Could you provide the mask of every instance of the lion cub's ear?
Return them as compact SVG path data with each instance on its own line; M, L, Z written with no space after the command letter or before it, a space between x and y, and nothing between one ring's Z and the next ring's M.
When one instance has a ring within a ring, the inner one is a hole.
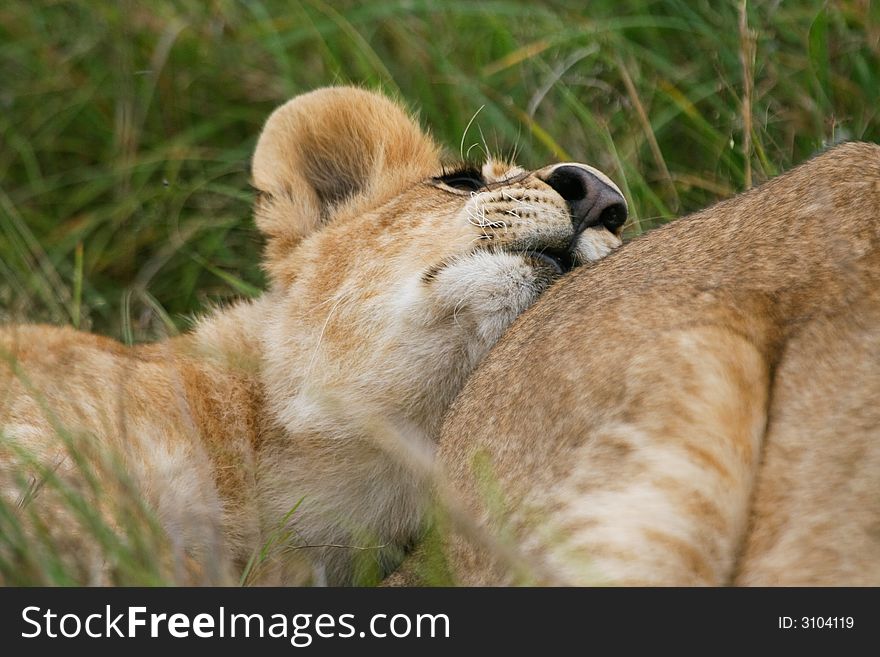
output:
M261 193L255 212L257 227L269 237L269 260L280 257L306 235L330 221L342 209L364 208L391 197L413 182L429 175L439 168L438 148L402 108L382 95L352 87L328 87L295 97L274 111L266 122L257 144L253 160L253 184Z

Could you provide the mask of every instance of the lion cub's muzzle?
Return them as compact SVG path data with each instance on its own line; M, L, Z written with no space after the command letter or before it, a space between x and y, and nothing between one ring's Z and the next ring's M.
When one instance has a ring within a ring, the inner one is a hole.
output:
M568 272L578 264L576 253L578 241L581 235L587 228L602 227L618 237L627 218L627 207L625 199L617 186L601 172L582 164L561 164L536 173L537 177L549 186L566 201L574 230L570 241L565 248L548 248L528 252L530 256L551 266L560 274Z
M619 233L627 218L627 204L619 188L599 171L580 164L562 164L538 176L567 202L575 230L572 240L572 246L585 228L602 226L614 234Z

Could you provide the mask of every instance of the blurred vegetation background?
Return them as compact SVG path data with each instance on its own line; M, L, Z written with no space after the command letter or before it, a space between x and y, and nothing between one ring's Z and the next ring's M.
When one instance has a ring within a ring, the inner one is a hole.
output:
M759 183L834 142L850 139L880 140L880 3L869 0L729 3L705 0L483 1L388 0L376 2L306 0L104 1L5 0L0 6L0 319L69 323L134 342L185 329L190 315L234 296L258 294L265 283L258 265L261 243L252 221L248 161L262 123L274 107L296 93L332 83L358 83L402 98L457 158L461 150L478 159L485 148L532 166L566 158L593 163L621 184L633 209L630 236Z

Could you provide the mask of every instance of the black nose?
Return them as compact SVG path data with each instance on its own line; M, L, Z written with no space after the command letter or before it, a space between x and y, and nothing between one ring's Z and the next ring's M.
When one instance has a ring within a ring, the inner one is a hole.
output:
M614 233L618 232L627 219L627 210L625 200L618 191L585 168L573 165L563 165L556 168L543 180L567 201L574 226L577 234L592 226L601 225Z

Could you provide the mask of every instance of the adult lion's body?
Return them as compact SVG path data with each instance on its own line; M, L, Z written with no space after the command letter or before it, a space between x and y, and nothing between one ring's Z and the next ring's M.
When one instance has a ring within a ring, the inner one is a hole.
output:
M449 472L451 490L463 492L467 508L507 550L491 550L480 531L465 531L449 542L449 559L457 581L466 585L516 582L641 584L880 585L880 286L880 146L847 143L762 186L644 236L595 266L575 272L555 287L509 331L470 380L451 413L441 436L440 459Z
M253 161L257 225L267 238L266 268L272 285L263 297L206 315L192 332L163 343L132 348L67 329L13 325L0 330L0 487L6 503L0 522L34 540L0 542L3 562L27 561L27 545L53 545L53 553L78 581L112 581L114 567L95 539L96 531L126 554L135 548L115 538L115 528L139 512L137 508L116 509L118 500L141 496L169 540L168 559L175 576L198 582L225 582L247 570L256 582L357 582L357 554L383 571L417 532L425 504L423 470L412 467L432 449L442 415L471 370L506 328L564 269L604 256L617 245L626 207L620 192L602 174L582 164L558 165L531 172L496 161L454 172L442 169L435 144L398 105L379 95L352 88L328 88L297 97L274 112L262 132ZM269 568L259 563L266 552L282 554ZM101 521L88 514L92 502L100 509Z

